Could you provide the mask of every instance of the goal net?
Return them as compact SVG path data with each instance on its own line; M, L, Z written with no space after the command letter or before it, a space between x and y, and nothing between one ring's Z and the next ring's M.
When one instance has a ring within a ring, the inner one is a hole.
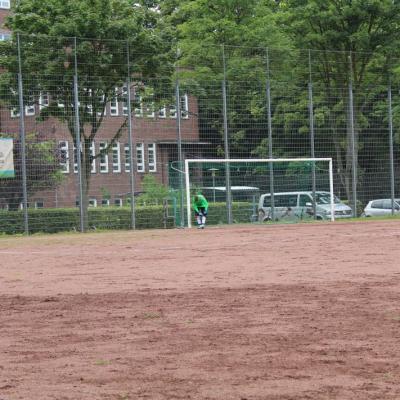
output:
M295 159L185 159L186 206L188 227L192 226L195 221L193 207L193 199L196 194L201 194L205 196L209 204L207 224L262 222L294 222L309 219L332 220L341 213L345 216L351 216L351 209L343 204L344 209L338 209L338 204L342 204L338 198L334 196L333 185L333 171L331 158L299 158Z

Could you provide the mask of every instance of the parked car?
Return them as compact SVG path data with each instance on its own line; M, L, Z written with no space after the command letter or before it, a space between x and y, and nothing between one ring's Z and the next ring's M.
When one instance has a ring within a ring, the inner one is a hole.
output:
M310 191L303 191L299 192L283 192L274 194L274 220L287 219L306 219L313 218L313 193ZM316 218L320 220L331 219L330 193L323 191L315 191L316 201ZM271 194L267 193L260 196L258 210L259 222L267 221L272 219L271 200ZM334 208L335 218L348 218L352 216L352 209L341 201L338 197L334 196Z
M368 202L368 203L364 210L364 216L368 217L379 216L390 215L392 212L392 199L376 199ZM394 204L394 214L400 214L400 199L395 199Z

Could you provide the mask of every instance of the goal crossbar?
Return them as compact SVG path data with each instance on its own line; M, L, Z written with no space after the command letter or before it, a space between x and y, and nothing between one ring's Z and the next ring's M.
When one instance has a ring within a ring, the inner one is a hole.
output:
M191 206L190 185L189 166L190 164L211 163L219 163L223 164L234 163L271 163L294 162L329 162L329 181L330 201L331 221L334 221L334 199L333 176L333 165L332 158L275 158L273 159L185 159L185 168L184 172L185 176L186 196L187 206L187 214L188 228L191 228Z

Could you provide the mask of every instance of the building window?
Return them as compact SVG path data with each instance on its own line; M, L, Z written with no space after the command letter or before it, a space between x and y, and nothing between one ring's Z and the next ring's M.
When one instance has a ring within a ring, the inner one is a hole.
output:
M134 105L135 103L134 113L136 117L142 117L143 115L143 109L142 98L139 94L135 93L134 98Z
M126 116L128 115L128 101L127 103L128 97L128 93L127 88L125 85L122 90L123 105L122 109L123 111L123 115Z
M28 116L34 116L35 114L35 108L34 104L29 104L25 106L25 115Z
M187 119L189 116L188 97L188 95L186 94L182 96L181 95L180 101L181 117L185 119Z
M95 144L93 140L90 145L90 155L92 156L91 169L91 173L96 173L96 162L95 155L96 151L95 148Z
M20 116L19 109L18 107L13 107L13 109L12 107L10 111L11 115L11 118L16 118Z
M78 171L77 154L77 150L75 145L73 145L73 157L74 169L74 173L77 173Z
M136 158L137 168L137 172L143 172L145 171L144 158L144 144L142 143L137 143L136 146Z
M145 103L142 108L143 108L144 115L149 118L154 118L155 116L155 108L154 101L150 100L148 97L150 97L150 95L148 95ZM151 94L151 96L151 100L153 97Z
M44 208L44 202L41 198L40 200L35 201L34 205L35 207L35 209L40 209Z
M113 173L120 173L121 171L121 164L120 147L120 143L118 142L116 143L114 143L112 147L112 155L113 169Z
M100 109L100 106L104 104L104 107L103 111L99 111L97 114L99 117L104 116L106 116L106 105L103 103L105 103L105 96L104 94L100 96L98 96L98 109Z
M156 144L154 143L148 145L148 166L149 172L156 172Z
M108 199L102 199L102 203L101 201L102 207L108 207L110 204L110 200Z
M89 201L89 207L97 207L97 200L94 198L90 198Z
M108 173L109 171L108 158L108 154L106 151L107 147L107 143L105 142L100 142L99 146L100 156L100 173Z
M175 105L171 105L169 108L169 117L172 118L176 118L177 114L176 110L176 106Z
M0 33L0 41L4 41L9 40L11 39L11 35L10 33L6 33L2 32L4 33Z
M0 8L5 9L10 9L10 0L0 0Z
M84 95L86 107L86 109L85 111L90 115L94 114L93 113L93 108L92 89L84 89Z
M41 110L49 106L49 94L47 93L40 93L39 100L39 109Z
M118 88L115 88L115 96L111 99L110 104L110 115L113 116L117 116L119 115L118 104L118 98L117 100L118 92Z
M130 171L130 148L129 144L125 144L124 146L125 162L125 172L129 173Z
M114 205L118 207L122 207L123 203L122 199L120 198L115 198L114 201Z
M21 202L19 205L19 209L22 210L24 209L24 204ZM30 203L28 201L27 205L27 208L30 208Z
M64 173L69 173L69 145L68 141L59 141L60 162L61 170Z
M165 106L159 110L158 113L158 118L164 118L162 119L166 118L166 113L167 115L166 108Z

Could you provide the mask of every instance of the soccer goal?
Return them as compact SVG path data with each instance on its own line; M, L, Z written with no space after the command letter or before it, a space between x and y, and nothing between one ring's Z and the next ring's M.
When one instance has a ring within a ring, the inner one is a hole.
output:
M208 224L257 222L294 222L309 219L317 219L334 221L336 214L343 212L351 216L351 209L346 206L349 210L336 210L339 199L334 196L333 177L333 166L331 158L284 158L280 159L185 159L185 176L187 219L187 226L191 227L194 222L193 203L194 196L199 193L205 196L209 204Z

